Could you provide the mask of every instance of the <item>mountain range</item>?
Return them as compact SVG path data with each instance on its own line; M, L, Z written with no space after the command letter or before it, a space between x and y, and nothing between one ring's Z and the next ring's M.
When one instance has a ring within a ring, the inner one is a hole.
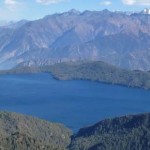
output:
M91 60L98 61L103 61L120 67L129 69L150 70L150 20L149 9L146 9L141 12L128 13L117 11L112 12L108 10L98 11L88 11L80 12L76 10L71 10L67 12L45 16L44 18L38 20L32 21L23 20L12 24L0 27L0 69L8 69L13 67L17 65L28 66L47 65L54 64L60 62Z

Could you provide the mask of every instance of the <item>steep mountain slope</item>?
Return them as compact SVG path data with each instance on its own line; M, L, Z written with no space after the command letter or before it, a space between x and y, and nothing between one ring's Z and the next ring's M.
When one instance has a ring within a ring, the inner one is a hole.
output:
M149 140L150 136L150 114L142 114L140 115L130 116L126 116L118 118L112 119L108 119L100 122L90 127L85 128L81 129L80 130L73 138L70 146L70 150L121 150L149 150L150 148L150 144Z
M48 150L61 150L65 149L70 142L70 139L71 131L62 125L60 124L51 123L46 121L31 117L18 114L14 113L2 112L0 112L0 149L9 150L25 150L29 149L36 150L43 150L41 149Z
M146 13L138 13L128 14L121 12L111 12L107 10L99 11L86 11L82 13L72 10L61 14L56 14L47 16L40 20L32 21L27 22L20 26L16 28L11 28L11 34L5 40L7 42L0 42L0 60L2 60L0 63L0 68L11 68L17 64L21 63L28 66L35 65L39 65L52 64L58 62L84 60L101 60L122 67L132 69L150 70L150 15ZM0 38L6 37L8 32L7 30L6 35L0 32ZM7 29L1 28L2 31Z

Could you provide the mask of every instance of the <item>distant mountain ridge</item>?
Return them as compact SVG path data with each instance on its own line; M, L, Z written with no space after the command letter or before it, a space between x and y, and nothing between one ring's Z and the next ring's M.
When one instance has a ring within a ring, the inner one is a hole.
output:
M0 27L3 28L18 28L22 26L23 25L29 21L27 20L22 20L18 21L14 22L16 21L0 21Z
M46 65L62 62L84 60L99 60L107 62L111 64L125 68L131 69L150 70L150 15L146 13L133 13L129 14L122 12L111 12L107 10L99 11L87 11L81 12L74 10L73 10L59 14L49 15L41 19L34 21L30 21L24 22L19 26L15 26L15 28L8 28L0 27L0 69L4 69L14 67L15 65L22 64L23 66L27 66Z

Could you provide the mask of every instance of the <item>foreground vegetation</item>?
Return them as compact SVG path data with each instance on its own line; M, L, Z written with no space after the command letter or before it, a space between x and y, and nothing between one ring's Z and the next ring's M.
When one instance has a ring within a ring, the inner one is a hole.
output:
M100 122L92 126L80 129L78 133L77 133L72 136L72 132L61 124L52 123L39 119L14 113L4 112L0 112L0 149L3 150L63 150L121 150L150 150L150 113L131 116L126 116L112 119L108 119Z
M72 133L71 130L60 124L52 123L39 119L32 117L22 115L14 113L2 112L0 112L0 149L3 150L54 150L62 150L66 149L66 148L70 142L70 137Z
M82 129L73 137L72 142L70 146L70 150L149 150L150 148L150 114L140 114L142 115L130 116L126 116L118 118L105 120L98 123L90 127L84 128Z

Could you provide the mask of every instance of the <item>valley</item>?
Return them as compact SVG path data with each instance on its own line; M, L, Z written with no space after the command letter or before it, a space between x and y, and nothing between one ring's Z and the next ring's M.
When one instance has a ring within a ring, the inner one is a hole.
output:
M51 121L56 122L62 123L73 130L75 132L77 132L79 128L90 125L100 120L128 114L132 114L149 112L150 98L150 94L149 90L134 88L125 87L117 85L112 85L95 82L80 80L57 80L52 77L49 73L41 73L31 74L25 73L27 74L10 74L0 75L0 110L20 113L24 114L31 115Z
M67 8L63 3L70 5L73 2L62 0L37 0L33 1L5 0L0 1L0 97L0 150L149 150L150 148L150 79L150 9L142 6L149 6L150 2L146 1L126 1L122 0L120 4L118 1L104 1L96 5L93 9L87 10L80 10L72 9L68 11L63 11L57 12L56 6L62 5ZM27 18L22 20L14 21L9 21L8 14L14 15L15 20L25 13L33 17L31 20ZM96 6L103 7L111 7L117 3L125 7L121 11L110 9L95 9ZM144 9L139 11L123 11L129 6L130 8L137 7ZM54 6L55 12L47 16L45 12L53 12L53 8L49 6ZM45 16L41 18L42 12ZM30 10L25 7L29 6ZM33 13L29 13L32 9ZM36 18L32 16L36 14ZM25 9L29 10L26 13Z
M37 150L45 149L43 150L79 150L83 149L88 150L106 150L110 149L115 150L120 150L120 149L124 150L128 149L130 150L135 149L143 149L148 150L150 147L149 140L150 134L149 130L150 114L148 113L143 114L126 116L110 119L103 120L91 126L84 128L80 129L77 134L72 134L71 130L70 130L63 125L49 122L37 118L19 114L7 112L0 112L0 148L9 150L11 149L20 150L20 149L24 150L28 149Z

